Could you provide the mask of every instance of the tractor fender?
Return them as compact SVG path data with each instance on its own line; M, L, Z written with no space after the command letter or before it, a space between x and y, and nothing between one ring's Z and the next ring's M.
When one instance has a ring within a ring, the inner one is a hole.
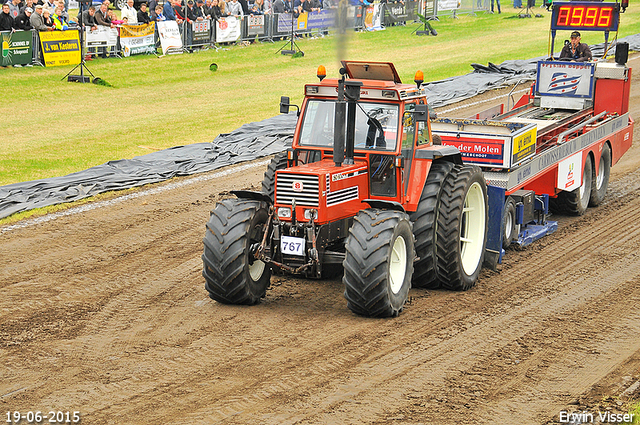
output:
M272 205L273 201L271 199L268 195L261 192L252 191L244 190L234 190L229 192L234 195L240 199L246 199L260 201L265 202L269 205Z
M446 146L443 145L435 147L430 147L427 149L417 149L415 153L415 159L426 159L434 161L437 160L447 160L454 163L454 164L461 165L463 164L460 152L458 149L452 146Z
M373 208L387 210L392 210L401 212L406 213L405 209L400 203L393 201L384 200L376 199L366 199L362 201L367 203Z

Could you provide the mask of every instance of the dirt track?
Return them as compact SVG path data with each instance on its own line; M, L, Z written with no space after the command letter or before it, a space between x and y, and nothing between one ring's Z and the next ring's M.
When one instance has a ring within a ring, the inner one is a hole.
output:
M200 257L205 223L219 193L234 188L258 188L265 166L254 166L214 178L184 179L181 187L110 203L99 208L0 233L0 416L6 422L6 411L81 411L83 424L210 423L328 423L539 424L557 421L560 410L596 409L595 399L618 395L640 377L640 142L640 132L636 127L634 147L614 169L606 203L579 218L562 218L559 232L521 251L509 251L500 272L484 271L477 287L466 293L412 289L410 303L397 319L375 320L354 316L346 307L340 280L314 281L275 277L263 303L253 307L224 306L210 300L205 291ZM631 101L633 119L640 122L640 84L636 76ZM640 70L640 59L634 58L629 64Z

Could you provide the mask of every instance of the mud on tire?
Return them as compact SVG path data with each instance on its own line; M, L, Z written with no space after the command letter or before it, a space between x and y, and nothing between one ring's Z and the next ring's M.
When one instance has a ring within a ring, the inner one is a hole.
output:
M467 165L456 165L444 181L437 223L437 235L436 248L438 277L442 286L452 290L467 290L474 286L481 270L486 246L488 213L486 183L479 167Z
M271 271L270 267L261 261L253 259L250 255L250 247L261 242L268 215L266 203L253 200L233 199L229 199L221 201L212 212L206 227L206 232L203 241L204 245L203 260L203 275L206 281L205 288L212 299L227 304L246 304L251 305L257 303L265 294L270 281Z
M401 212L375 209L368 209L359 212L355 218L345 244L346 250L343 281L345 285L345 297L348 302L348 306L354 313L365 316L382 317L396 317L402 309L408 297L413 269L414 254L414 237L412 231L412 225L407 214Z

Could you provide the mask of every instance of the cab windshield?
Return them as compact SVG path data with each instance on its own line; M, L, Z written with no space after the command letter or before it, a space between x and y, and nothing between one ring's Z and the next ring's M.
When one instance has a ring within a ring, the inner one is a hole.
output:
M399 105L393 104L359 102L356 108L355 143L355 149L368 149L394 151L396 147L398 125ZM333 147L334 129L334 120L335 100L309 100L307 104L303 119L299 143L302 146Z

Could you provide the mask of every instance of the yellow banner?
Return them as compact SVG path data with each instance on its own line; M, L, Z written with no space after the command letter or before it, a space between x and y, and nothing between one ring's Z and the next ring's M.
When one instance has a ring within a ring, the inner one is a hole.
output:
M44 58L45 66L53 66L76 65L80 63L81 57L79 37L79 30L67 30L65 31L45 31L39 33Z
M149 24L137 25L122 25L120 28L120 38L137 37L141 37L150 35L154 35L155 29L155 22L150 22Z
M307 29L308 21L308 14L309 13L305 12L299 15L297 19L297 28L298 30L302 30Z
M516 164L520 162L524 159L534 154L536 149L537 131L537 127L528 131L522 135L515 138L513 144L512 164Z

